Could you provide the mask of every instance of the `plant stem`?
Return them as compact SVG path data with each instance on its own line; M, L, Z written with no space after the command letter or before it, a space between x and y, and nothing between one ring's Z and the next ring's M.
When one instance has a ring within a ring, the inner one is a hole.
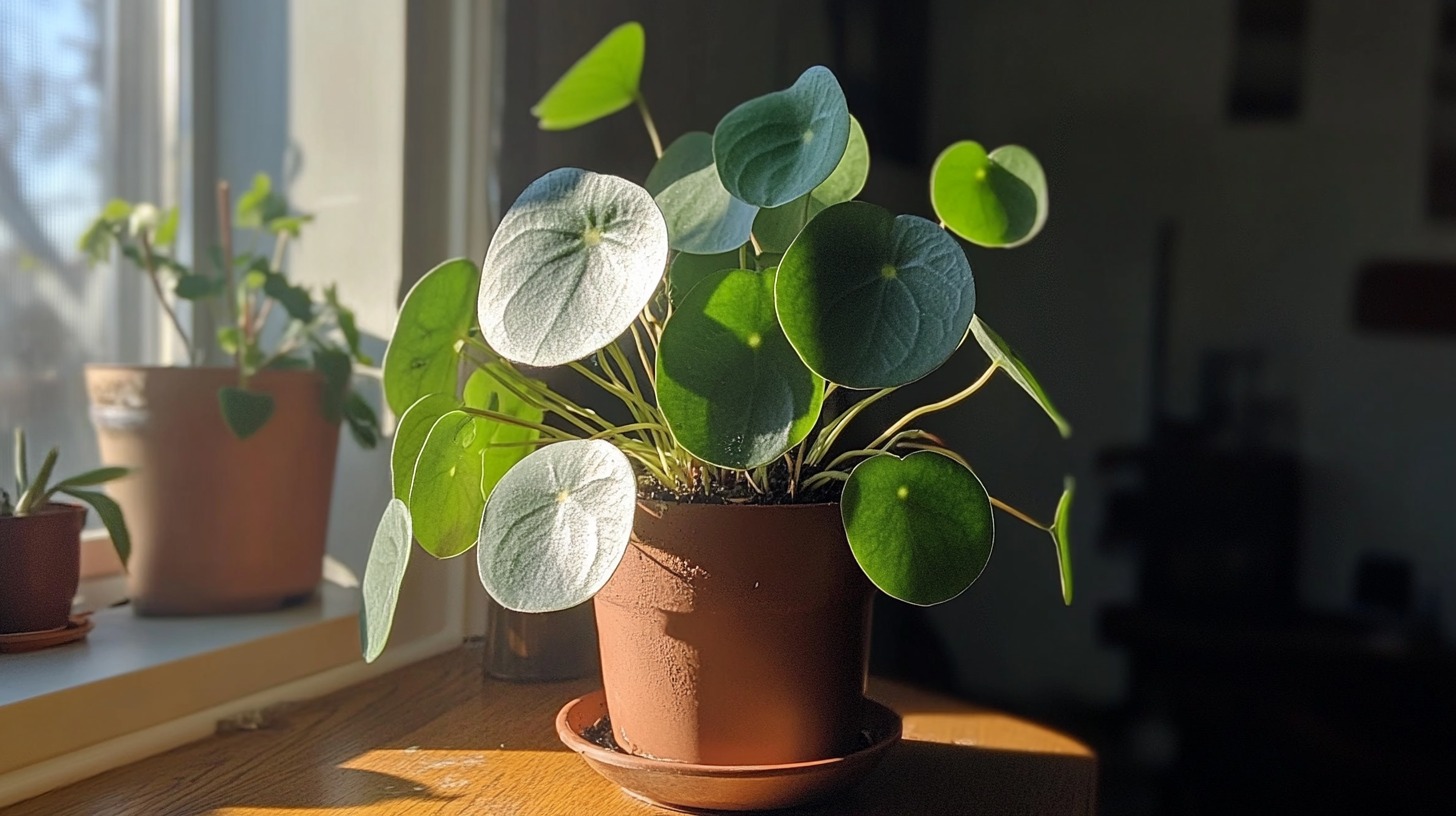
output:
M635 101L651 141L655 156L660 159L664 152L658 132L643 95L639 92L635 97Z
M1029 525L1043 531L1050 531L1050 526L1040 523L1027 514L994 497L990 497L990 503L995 507Z
M877 447L881 445L907 424L922 416L952 406L973 394L988 382L998 369L997 365L993 363L979 378L962 391L935 403L922 406L911 411L893 424L871 443L870 447Z
M581 438L567 431L542 424L525 420L500 412L466 406L462 406L459 410L468 414L521 427L537 430L557 440L574 439Z
M879 390L870 396L855 403L821 430L809 452L808 458L809 464L818 464L832 447L844 429L864 410L877 401L893 392L896 388L892 387Z
M155 259L148 236L143 232L138 239L143 257L145 270L160 305L168 316L173 327L187 352L189 363L195 363L196 351L183 328L176 312L170 303L161 285Z
M247 304L239 304L233 265L233 248L231 214L230 186L227 180L221 179L217 186L217 216L223 268L227 291L226 300L229 310L230 322L237 324L240 318L240 305L246 312ZM242 341L238 345L234 354L236 367L238 371L240 387L246 387L246 374L244 368L244 359L246 342L249 332L246 319L242 327Z
M805 492L834 481L845 481L849 478L849 474L841 471L826 470L815 474L806 479L802 487Z

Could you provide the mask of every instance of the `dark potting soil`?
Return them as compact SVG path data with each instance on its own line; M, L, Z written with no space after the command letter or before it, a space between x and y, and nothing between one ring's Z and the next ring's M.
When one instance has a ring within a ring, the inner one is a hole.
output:
M760 483L761 493L743 478L715 481L707 494L701 491L679 492L665 487L649 476L639 476L638 496L643 499L683 503L716 504L775 505L832 503L839 501L843 485L839 480L809 491L799 491L791 497L789 493L789 467L781 458L769 468L767 484ZM800 484L820 469L806 466L801 473Z

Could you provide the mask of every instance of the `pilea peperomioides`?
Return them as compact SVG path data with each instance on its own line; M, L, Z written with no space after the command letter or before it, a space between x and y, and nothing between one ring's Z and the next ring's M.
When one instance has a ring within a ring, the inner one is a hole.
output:
M562 610L587 600L605 584L629 545L636 498L748 503L837 502L853 556L876 587L903 601L927 606L954 598L975 581L991 556L995 507L1049 534L1056 547L1064 601L1073 597L1067 534L1072 485L1068 482L1048 524L992 498L966 460L916 421L964 400L1003 370L1041 406L1065 437L1071 430L1021 358L978 317L973 270L955 235L982 247L1011 247L1030 241L1045 225L1048 199L1044 171L1026 148L959 142L941 154L930 179L931 201L940 223L855 200L869 175L870 149L832 72L811 66L788 88L745 102L724 115L713 132L690 131L664 147L639 86L646 44L641 26L630 22L611 32L558 81L533 110L544 130L571 129L635 105L659 160L643 184L571 167L552 171L529 185L502 219L481 268L468 260L448 260L423 277L405 299L384 363L385 397L400 419L392 459L394 497L379 527L365 578L364 652L372 661L384 647L413 537L431 555L450 558L476 546L482 583L503 606L522 611ZM961 392L909 411L861 449L839 450L840 436L865 409L942 366L970 337L990 356L990 366ZM530 367L563 366L599 389L627 421L616 422L530 375ZM462 362L473 370L462 392L457 383Z

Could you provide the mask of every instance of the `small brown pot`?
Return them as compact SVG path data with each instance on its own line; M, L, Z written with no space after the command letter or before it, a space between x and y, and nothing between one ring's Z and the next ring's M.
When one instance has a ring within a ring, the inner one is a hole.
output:
M641 756L710 765L757 765L821 760L846 753L856 739L866 679L872 587L855 563L844 536L837 505L734 506L641 501L632 542L615 574L595 599L605 691L615 738L623 749Z
M248 388L272 395L276 410L263 428L244 441L233 436L221 417L218 390L237 383L234 369L87 366L86 377L102 461L136 469L136 473L111 485L110 492L124 509L134 542L127 575L133 609L141 615L184 615L264 611L312 596L321 577L339 431L322 413L323 377L314 371L263 371L251 378Z
M0 516L0 634L46 631L65 627L68 622L72 603L79 581L80 536L87 514L86 508L78 505L51 503L44 510L22 517Z

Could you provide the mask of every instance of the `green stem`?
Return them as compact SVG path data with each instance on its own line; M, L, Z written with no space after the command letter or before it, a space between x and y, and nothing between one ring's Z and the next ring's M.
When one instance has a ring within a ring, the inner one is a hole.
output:
M1052 528L1048 525L1042 524L1027 514L1004 502L994 497L990 497L990 502L993 506L1029 525L1045 532L1049 532Z
M581 438L569 432L540 423L533 422L500 412L466 406L462 406L459 410L468 414L521 427L537 430L557 440L579 439Z
M663 146L653 119L649 110L644 96L639 92L635 97L635 102L651 141L655 156L660 159L663 154Z
M808 460L810 464L817 465L829 451L845 428L863 411L875 402L895 391L894 387L879 390L870 396L855 403L821 430L809 453Z
M940 401L919 407L906 414L884 431L869 447L877 447L881 445L907 424L924 415L950 407L972 395L987 383L999 368L994 362L977 380L961 391Z
M183 346L186 351L190 363L195 363L196 352L175 311L167 298L161 285L154 255L147 235L143 233L139 237L138 241L144 262L144 270L152 286L158 302L167 315Z
M807 492L816 488L834 481L845 481L849 478L849 474L841 471L825 470L811 476L803 482L803 490Z

